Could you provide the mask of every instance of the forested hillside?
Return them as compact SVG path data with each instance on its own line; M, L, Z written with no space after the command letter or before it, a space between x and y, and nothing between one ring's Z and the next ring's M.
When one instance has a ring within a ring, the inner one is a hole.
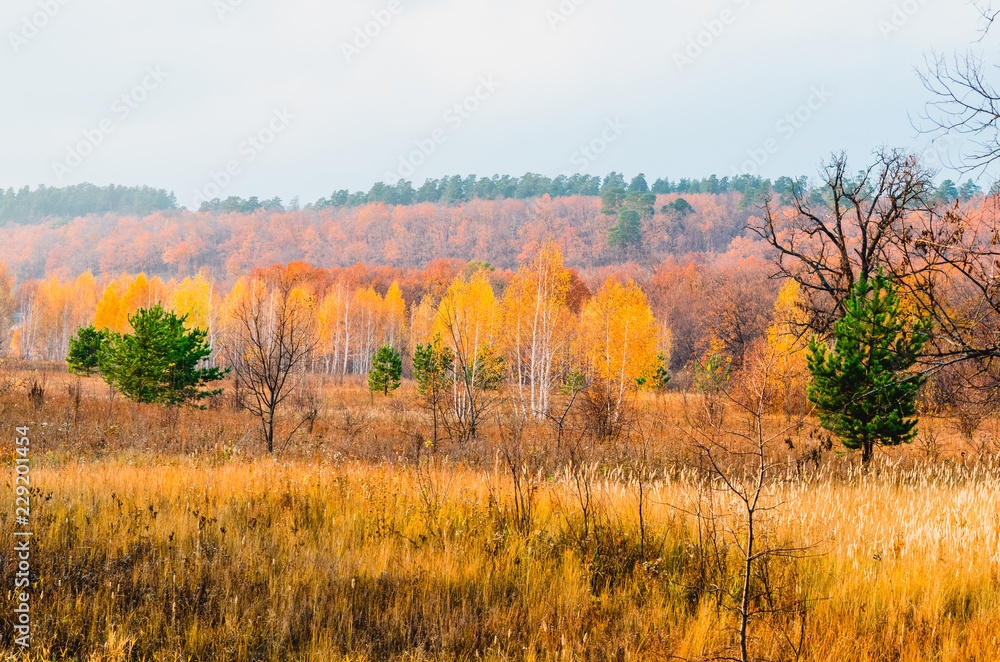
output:
M511 269L535 252L546 237L553 236L571 266L583 270L630 262L653 265L669 257L686 262L701 254L744 253L757 251L754 241L746 237L747 220L754 210L741 207L739 193L721 194L658 195L641 215L636 240L614 247L609 244L609 231L619 224L622 210L603 214L601 197L583 196L521 200L474 200L461 204L427 203L399 207L377 202L356 208L338 207L292 211L260 209L252 213L199 213L167 211L145 215L95 214L63 222L49 221L35 225L8 225L0 229L0 257L20 280L56 275L65 279L90 270L97 276L142 272L167 278L193 274L204 268L215 278L233 278L261 265L304 261L317 266L384 265L406 269L424 267L437 259L481 260L501 269Z
M428 179L417 188L408 180L401 180L392 185L377 182L367 191L339 190L304 207L311 209L324 209L330 207L357 207L379 202L391 205L411 205L425 202L455 204L472 200L529 199L545 197L598 196L617 190L629 193L741 193L745 204L760 198L762 193L772 189L770 180L744 175L734 178L711 176L704 179L683 178L674 183L668 178L657 179L650 188L642 173L627 181L620 173L612 172L603 178L589 175L558 176L554 179L531 173L518 177L509 175L485 177L455 175ZM41 186L34 190L29 187L0 189L0 223L35 223L49 219L65 219L93 214L109 213L139 215L179 208L174 193L149 187L97 186L85 183L61 188ZM257 196L247 197L230 196L203 202L196 211L222 213L252 213L259 210L298 211L301 207L296 196L286 206L279 197L262 200ZM783 176L772 185L774 191L780 194L796 183L805 187L805 177L795 181Z
M0 228L0 261L9 275L0 286L9 299L0 316L6 323L0 344L10 345L7 331L17 311L21 326L31 322L17 344L21 356L62 360L75 325L89 323L100 301L123 314L153 301L188 301L192 286L210 307L239 281L264 265L310 264L313 295L321 299L336 290L344 299L348 324L392 290L410 313L427 297L436 302L452 282L485 267L498 297L502 295L519 269L551 238L572 275L571 307L576 311L610 278L623 283L631 280L645 293L663 338L669 338L668 366L675 371L689 365L715 342L736 360L768 329L778 291L772 250L750 227L760 227L766 201L777 218L793 213L792 186L813 203L825 205L821 191L786 178L774 183L754 179L658 180L650 188L640 174L630 182L613 172L603 180L581 176L564 181L536 177L430 180L414 194L406 181L394 187L375 186L360 205L361 193L298 208L275 200L229 198L211 203L211 211L194 212L173 208L172 196L160 200L168 208L138 213L114 211L25 223L7 223ZM61 190L66 200L107 200L110 208L127 204L129 189L85 187ZM932 195L942 201L967 199L980 193L971 183L959 188L947 180ZM55 190L40 189L29 196L17 194L2 199L35 208ZM152 204L161 192L132 189L132 204ZM367 349L351 365L366 365ZM971 214L983 198L966 203ZM595 195L571 193L590 188Z
M778 207L790 204L793 189L809 199L819 194L804 177L769 180L750 176L672 180L661 178L649 185L641 173L630 180L614 171L603 178L583 174L552 179L538 175L427 179L418 189L406 180L391 186L377 182L368 192L338 191L301 209L296 200L227 197L206 202L197 213L178 207L173 193L153 188L90 185L0 191L0 257L19 279L41 278L50 273L65 278L91 270L95 275L143 272L169 278L207 270L214 278L231 279L263 264L305 261L318 266L383 265L406 269L423 268L436 259L478 260L509 270L532 254L547 236L555 238L570 265L582 270L624 263L655 265L668 257L681 262L711 259L732 252L735 256L760 255L759 247L746 231L748 220L768 200ZM960 187L946 179L932 196L931 202L966 201L983 193L971 180Z

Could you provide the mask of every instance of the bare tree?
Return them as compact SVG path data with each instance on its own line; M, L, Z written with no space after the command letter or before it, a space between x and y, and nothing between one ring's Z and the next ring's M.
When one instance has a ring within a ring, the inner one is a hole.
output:
M787 213L769 200L765 204L763 218L751 224L750 229L776 250L777 276L795 280L800 286L808 329L824 335L832 331L833 323L845 315L844 303L856 282L875 273L879 267L900 262L902 257L894 245L907 234L904 222L914 213L926 209L925 199L930 189L931 174L921 167L916 158L897 150L881 150L871 165L851 176L845 154L835 155L823 171L823 186L810 192L793 185L791 212Z
M509 402L503 409L495 414L498 442L498 455L511 479L514 525L522 533L530 532L534 522L535 510L535 499L538 488L538 466L539 455L532 446L525 432L528 413L519 409L513 402ZM494 496L495 501L500 504L500 499Z
M902 291L917 313L934 320L933 343L925 350L927 370L936 372L958 363L969 363L960 373L966 378L963 387L992 389L995 402L1000 402L1000 391L996 390L1000 377L1000 251L1000 199L993 195L977 210L967 210L958 206L914 216L896 246L902 257L901 268L894 273Z
M740 265L740 268L716 269L709 277L711 300L703 315L702 328L708 330L707 337L714 337L721 341L736 368L741 367L745 355L759 339L765 337L772 319L779 283L767 278L767 265Z
M1000 197L990 196L977 210L967 210L958 205L948 208L930 203L931 176L915 158L898 151L882 151L873 165L852 177L844 155L837 156L824 170L824 187L810 192L794 189L791 210L780 208L767 201L762 219L750 228L775 249L776 276L798 282L804 315L798 332L828 334L843 315L845 298L859 280L881 269L890 274L915 313L934 321L933 342L925 349L925 370L936 371L957 362L975 361L977 375L1000 374L1000 213Z
M705 417L699 413L688 418L687 429L699 453L706 476L702 484L705 490L693 515L699 520L699 530L712 538L704 546L714 551L713 574L700 589L714 595L720 606L734 612L737 618L735 645L713 659L747 662L757 658L752 655L755 628L771 616L803 613L803 602L794 596L793 587L777 586L772 576L772 564L780 559L793 560L805 554L803 548L779 543L768 522L782 505L780 486L786 465L777 460L775 450L798 424L776 426L770 423L767 414L773 405L774 389L771 372L775 361L773 350L757 349L748 356L744 371L723 390L724 405L733 415ZM783 629L781 633L786 645L798 655L803 643L796 644ZM730 562L735 551L735 564Z
M921 81L932 97L927 103L923 118L925 125L921 129L925 132L942 134L953 133L970 136L971 150L963 152L960 163L953 165L962 172L981 170L1000 159L1000 94L989 79L988 73L991 68L984 64L982 57L970 51L950 57L935 52L925 57L925 67L920 73Z
M573 370L567 377L564 384L559 390L559 395L564 396L561 404L557 398L553 398L549 411L547 411L546 416L556 429L556 451L560 450L568 418L578 397L587 387L585 379L582 374ZM560 405L560 409L553 410L556 404Z
M506 368L502 358L489 343L488 322L479 310L467 310L473 306L456 306L453 300L445 300L440 307L439 316L443 321L445 340L453 349L454 367L451 371L452 383L452 413L442 421L451 428L449 432L454 439L465 441L477 438L479 427L492 410L496 409L503 400Z
M972 4L979 12L983 21L983 25L982 32L984 36L988 33L994 22L1000 15L1000 10L995 8L992 1L988 0L971 0L970 4Z
M1000 382L1000 362L970 359L957 362L949 362L938 369L925 390L923 408L926 414L946 415L951 418L956 429L968 443L974 444L977 430L995 413L1000 397L997 387Z
M916 227L901 245L907 257L921 259L927 264L924 278L916 278L912 284L913 297L935 321L934 358L938 368L955 363L972 362L974 368L965 370L981 386L985 383L995 394L998 379L988 377L1000 373L1000 331L1000 276L997 272L1000 237L1000 198L991 194L977 218L969 214L956 203L954 207L925 217L922 227ZM986 63L973 49L950 57L936 52L928 55L920 78L931 96L926 106L921 130L928 133L968 136L972 148L962 154L956 168L964 172L985 170L1000 160L1000 92L990 78L999 65ZM988 35L1000 13L991 0L969 0L982 17L980 42ZM993 405L1000 400L994 396Z
M981 56L969 48L965 53L956 53L951 57L938 53L931 53L925 59L925 66L920 72L920 79L931 96L921 118L923 122L915 127L921 132L935 134L957 134L970 136L971 150L962 153L960 163L951 165L962 172L983 171L990 165L1000 160L1000 94L989 78L989 71L999 66L985 64ZM991 0L969 0L978 11L981 19L980 43L986 39L1000 13Z
M232 322L227 345L227 354L237 382L250 393L246 400L247 409L260 419L268 453L274 452L274 433L276 413L279 407L293 391L296 379L304 378L303 367L317 343L313 316L310 311L311 299L295 286L295 280L285 275L277 275L266 280L256 279L250 282L238 298L232 313Z

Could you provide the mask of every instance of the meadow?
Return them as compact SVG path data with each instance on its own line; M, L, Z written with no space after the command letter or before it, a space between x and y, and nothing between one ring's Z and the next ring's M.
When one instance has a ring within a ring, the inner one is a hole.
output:
M32 443L33 637L27 660L586 660L739 659L741 548L746 532L736 498L705 465L693 424L705 403L691 393L638 394L630 423L623 433L603 440L575 432L584 414L570 415L560 436L551 420L509 427L502 408L474 441L428 443L428 418L409 382L392 397L372 396L359 381L309 383L284 414L275 454L262 450L256 421L223 394L203 409L172 410L110 399L103 383L52 370L6 370L0 395L5 451L11 456L16 426L29 425ZM777 412L766 417L776 443L767 446L769 475L756 525L760 548L771 552L751 569L754 611L747 633L753 660L987 660L1000 650L1000 468L994 460L996 421L987 421L971 446L947 419L928 420L914 445L880 452L870 468L826 442L808 417L798 423ZM3 478L1 602L4 660L24 657L11 642L14 572L11 559L14 472ZM741 477L746 463L739 457L724 470Z

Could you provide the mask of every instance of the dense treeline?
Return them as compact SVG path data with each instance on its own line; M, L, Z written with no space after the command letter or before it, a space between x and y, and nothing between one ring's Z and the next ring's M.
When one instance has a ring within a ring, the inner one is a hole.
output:
M794 188L806 194L810 191L808 177L768 179L745 174L734 177L681 178L676 181L661 177L649 185L643 173L628 180L620 173L612 172L604 177L577 174L552 178L532 173L519 177L495 175L490 178L473 175L429 178L419 187L404 179L393 185L377 182L366 192L343 189L304 207L319 210L334 207L354 208L374 203L405 206L426 203L453 205L475 200L517 199L524 200L545 197L606 196L613 192L667 194L714 194L739 193L741 208L757 206L769 196L776 195L788 201ZM35 223L47 219L69 219L94 214L145 215L155 212L179 209L175 195L165 190L148 187L98 186L85 183L61 188L44 187L0 190L0 223ZM252 214L257 211L298 211L300 207L297 197L285 205L279 197L262 200L257 196L246 198L231 196L203 202L197 212ZM935 194L937 201L968 200L982 193L982 188L971 180L960 186L949 180L944 180Z
M465 177L458 175L427 179L418 189L410 182L402 179L394 185L376 183L368 192L340 190L312 205L318 209L330 207L355 207L378 202L394 205L408 205L428 202L433 203L456 204L471 200L524 199L545 197L602 196L613 190L620 190L626 193L684 194L697 193L719 194L734 192L745 196L744 205L757 200L772 189L772 181L749 175L741 175L735 178L711 176L704 179L683 178L674 183L668 178L657 179L651 186L643 173L628 180L621 174L613 171L604 177L577 174L570 176L560 175L554 179L529 172L521 177L495 175L491 178L469 175ZM774 185L777 192L785 192L794 181L784 176ZM801 186L807 186L806 178L797 180Z
M41 186L33 191L26 186L16 191L12 188L0 189L0 222L33 223L46 219L68 219L94 214L146 215L158 211L177 209L177 203L174 194L162 189L147 187L128 187L112 185L101 187L85 183L63 188L52 188Z
M394 185L376 183L368 192L340 190L312 205L318 209L329 207L355 207L378 202L395 205L407 205L425 202L455 204L474 199L493 200L501 198L517 199L576 196L604 196L615 189L625 193L684 194L714 194L737 193L741 194L741 207L755 206L772 194L789 198L794 188L806 194L811 191L809 179L804 176L794 178L783 176L773 181L758 176L743 174L733 177L681 178L676 181L661 177L650 184L642 172L629 180L623 175L614 171L603 177L577 174L552 178L532 173L517 177L495 175L491 178L456 175L439 179L428 179L417 189L410 181L400 180ZM960 187L946 178L935 195L937 199L944 201L958 199L965 201L982 193L982 188L970 179Z
M465 176L456 175L428 179L419 187L404 179L393 184L375 183L368 192L342 189L305 207L316 209L332 207L357 207L375 203L394 205L410 205L428 203L458 204L472 200L516 199L521 200L545 197L598 196L603 198L616 191L625 194L716 194L739 193L742 209L757 206L770 196L779 196L787 204L794 189L805 195L813 193L808 177L779 177L775 181L746 173L733 177L681 178L676 181L661 177L650 184L642 172L629 180L624 175L613 171L604 177L577 174L570 176L562 175L552 178L532 173L519 177L495 175L491 177ZM261 201L256 197L245 199L232 196L224 200L216 199L203 203L199 210L223 213L236 212L249 213L260 209L299 210L297 199L285 207L279 198ZM966 201L981 194L983 189L970 179L960 186L946 178L934 194L934 201Z
M612 171L606 176L576 175L551 178L531 173L518 177L495 175L491 178L468 175L428 179L416 189L411 181L401 180L394 185L375 183L368 192L339 190L327 198L322 198L305 208L357 207L372 203L407 205L426 203L457 204L471 200L526 199L545 197L600 196L615 188L629 192L678 193L723 193L736 192L746 196L745 202L756 200L773 188L770 180L744 175L734 178L712 176L704 179L682 178L676 182L662 178L648 186L643 173L627 181L624 175ZM29 187L0 189L0 222L35 223L48 218L65 219L95 214L147 215L153 212L179 209L175 195L165 190L148 187L98 186L85 183L61 188L41 186L34 190ZM286 204L278 197L261 200L257 195L246 198L230 196L205 202L196 211L220 213L252 213L259 210L298 211L300 207L297 198ZM773 190L782 194L794 181L784 176L774 184ZM805 186L805 177L795 181Z

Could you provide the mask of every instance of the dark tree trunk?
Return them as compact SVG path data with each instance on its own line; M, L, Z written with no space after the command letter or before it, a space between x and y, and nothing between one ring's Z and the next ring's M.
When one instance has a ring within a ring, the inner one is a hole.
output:
M863 442L863 450L862 461L863 465L868 465L873 455L873 448L874 444L872 440L864 439Z

